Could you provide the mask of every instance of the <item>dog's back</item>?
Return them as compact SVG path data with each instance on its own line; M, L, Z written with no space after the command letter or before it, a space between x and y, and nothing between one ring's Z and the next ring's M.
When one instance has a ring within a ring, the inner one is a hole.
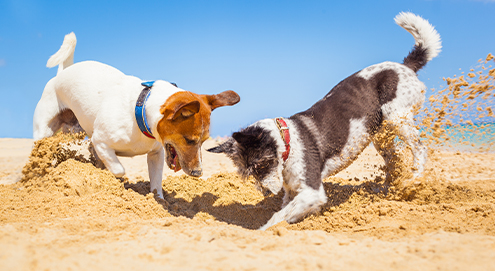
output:
M80 124L87 133L91 136L93 129L93 125L97 116L101 110L110 109L119 111L124 110L133 109L133 102L135 99L130 98L131 95L137 97L141 91L139 79L131 76L127 76L118 70L108 65L94 61L85 61L74 64L68 68L58 73L53 80L53 88L59 101L59 106L61 110L68 108L73 111L76 116L80 120ZM130 121L132 122L133 110L126 112L131 117ZM116 112L115 113L122 114L122 112ZM107 113L112 115L112 112Z

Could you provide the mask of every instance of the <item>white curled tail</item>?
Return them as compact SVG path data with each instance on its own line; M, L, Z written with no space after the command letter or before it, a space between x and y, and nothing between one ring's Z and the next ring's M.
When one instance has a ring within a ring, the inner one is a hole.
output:
M59 50L53 55L49 59L46 66L50 68L59 65L57 74L61 72L64 69L68 67L73 64L74 51L76 46L77 40L75 35L72 31L64 37L63 43Z
M412 69L416 72L424 66L429 61L438 55L442 48L440 36L433 26L425 19L419 16L409 12L401 12L394 19L397 24L412 34L415 40L415 44L414 48L404 60L404 64Z

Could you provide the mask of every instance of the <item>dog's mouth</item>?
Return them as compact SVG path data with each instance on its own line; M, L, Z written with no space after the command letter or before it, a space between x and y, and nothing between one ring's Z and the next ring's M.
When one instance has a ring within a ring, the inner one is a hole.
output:
M181 166L179 161L179 157L174 147L170 144L166 144L165 147L165 149L167 153L167 163L170 169L174 170L174 172L181 170Z

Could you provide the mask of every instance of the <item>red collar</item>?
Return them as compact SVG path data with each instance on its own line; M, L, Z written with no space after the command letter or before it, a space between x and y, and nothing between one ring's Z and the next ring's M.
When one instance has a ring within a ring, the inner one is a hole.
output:
M285 144L286 149L282 156L284 162L288 159L290 151L290 137L289 128L283 118L275 118L275 121L278 128L280 132L282 138Z

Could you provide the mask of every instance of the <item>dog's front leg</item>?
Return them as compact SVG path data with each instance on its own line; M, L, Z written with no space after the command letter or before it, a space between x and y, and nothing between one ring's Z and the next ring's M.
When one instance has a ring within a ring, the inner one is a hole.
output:
M154 193L155 189L158 196L163 199L162 184L162 178L164 163L164 150L161 146L158 150L147 153L147 159L148 167L150 182L150 191Z
M278 212L274 214L270 220L263 226L258 230L265 230L270 227L276 224L285 220L289 223L293 223L307 215L314 212L318 211L322 205L326 203L327 199L323 186L321 183L318 191L312 188L305 185L297 195L284 207Z
M115 151L106 144L97 140L93 137L92 140L93 145L96 152L98 156L103 162L106 168L118 178L123 177L125 173L125 169L124 168L118 159L115 153Z

